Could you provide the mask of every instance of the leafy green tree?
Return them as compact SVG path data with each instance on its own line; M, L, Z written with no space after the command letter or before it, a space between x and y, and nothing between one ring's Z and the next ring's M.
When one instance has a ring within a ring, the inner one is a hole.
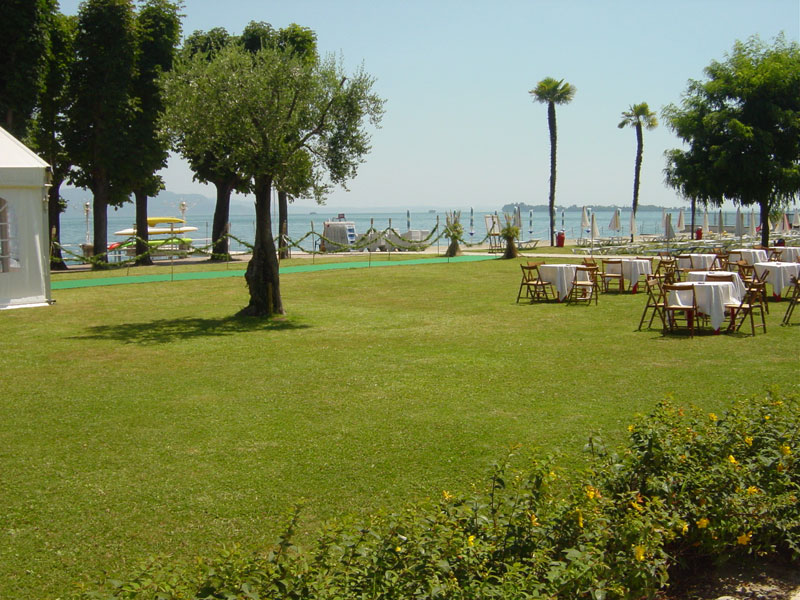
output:
M638 207L640 180L640 174L642 162L643 150L643 128L651 130L658 126L657 115L651 111L646 102L631 105L628 111L622 113L622 120L617 127L621 129L629 126L635 128L637 143L634 176L632 208L633 214L636 214Z
M51 186L48 191L49 205L49 227L51 235L51 241L60 242L60 214L66 209L66 203L60 198L60 188L73 165L64 145L64 133L67 128L66 112L71 102L71 98L68 92L68 77L74 57L74 41L76 33L77 18L56 13L50 22L49 38L50 42L44 72L42 93L30 127L28 140L30 144L51 167L52 177ZM59 247L54 247L51 263L51 270L62 270L67 268Z
M0 114L4 128L21 140L25 135L29 119L36 105L41 87L41 79L46 68L49 39L50 22L56 12L57 2L53 0L3 0L0 22L0 94Z
M77 186L91 189L93 196L93 237L95 253L103 255L107 247L107 209L109 205L118 206L128 200L131 191L130 154L126 142L133 116L132 85L134 81L136 62L135 16L131 0L86 0L79 6L78 29L75 40L76 57L70 73L69 92L73 100L68 112L69 129L65 138L68 151L74 162L76 169L70 173L70 180Z
M180 33L180 18L178 5L168 0L147 0L137 14L136 27L138 45L136 74L133 83L136 110L128 133L132 177L131 186L135 198L137 239L136 250L139 264L153 264L148 251L147 198L155 195L164 187L162 179L156 172L167 165L169 140L159 134L159 120L164 110L159 78L161 73L171 69Z
M548 112L548 123L550 138L550 176L549 199L550 229L550 236L551 246L555 245L555 218L556 162L557 132L555 104L566 104L572 101L576 92L576 88L563 80L558 80L548 77L539 82L535 88L529 91L535 101L546 104Z
M201 141L195 144L191 136L187 137L183 135L184 127L172 128L174 148L188 161L196 180L214 185L216 190L216 200L212 226L212 236L213 244L211 261L220 261L229 259L229 244L226 235L226 229L229 219L231 194L235 191L244 193L251 190L249 180L239 172L224 147L212 147ZM184 42L180 58L182 63L202 58L211 62L217 54L228 45L237 41L224 28L214 28L207 32L195 31ZM181 99L181 111L185 114L191 114L190 107ZM197 114L196 119L206 119L207 115Z
M239 41L246 50L256 52L263 48L269 48L280 51L298 59L309 65L318 60L316 41L316 34L310 29L293 23L285 28L275 31L269 23L251 21L244 29ZM310 161L304 161L294 166L306 170L294 173L283 181L274 181L278 194L279 259L288 258L288 251L283 242L283 236L288 229L288 204L291 197L307 196L312 186L313 175L310 169Z
M682 160L704 171L703 177L689 182L687 186L715 204L720 204L726 199L745 206L759 205L761 217L761 244L769 244L768 216L773 209L778 209L797 196L800 186L800 57L800 46L779 36L772 45L767 45L756 36L745 42L736 42L732 51L723 62L714 61L705 69L706 81L691 80L679 106L671 105L665 108L663 114L671 128L688 146L688 150L667 153L668 169L677 176L676 183L683 186Z
M309 62L272 48L264 48L254 53L230 44L209 61L197 55L165 78L168 99L167 124L182 142L199 152L206 148L226 148L233 168L253 179L256 204L256 232L252 258L245 275L250 293L250 303L240 314L262 316L284 313L280 294L278 264L270 218L270 192L274 183L288 184L299 173L313 173L316 183L323 172L331 184L341 184L356 175L358 165L370 148L364 121L369 120L377 126L382 114L382 100L372 92L373 79L361 70L348 77L333 59ZM321 183L316 191L326 189Z

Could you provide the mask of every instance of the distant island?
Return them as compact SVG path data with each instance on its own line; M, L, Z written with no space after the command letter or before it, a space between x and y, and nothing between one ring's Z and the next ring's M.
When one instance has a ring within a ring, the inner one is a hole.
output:
M535 212L547 212L549 207L545 204L535 205L531 205L524 203L508 203L501 208L504 213L513 213L518 207L523 212L527 212L531 210ZM557 205L555 208L557 212L563 211L581 211L584 207L594 210L598 209L605 210L620 208L623 209L630 208L630 205L593 205L589 204L583 205L573 205L566 207ZM639 204L638 210L663 210L663 206Z

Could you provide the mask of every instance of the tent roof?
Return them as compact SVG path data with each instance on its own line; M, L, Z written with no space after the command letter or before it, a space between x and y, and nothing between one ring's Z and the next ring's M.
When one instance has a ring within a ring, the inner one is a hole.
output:
M39 187L48 183L48 178L46 171L50 166L31 150L0 126L0 188L21 187Z

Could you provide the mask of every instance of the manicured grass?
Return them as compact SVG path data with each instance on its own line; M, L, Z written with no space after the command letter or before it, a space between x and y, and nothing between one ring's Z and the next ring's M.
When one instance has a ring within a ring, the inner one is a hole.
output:
M291 504L305 501L305 535L311 535L323 520L343 514L398 508L409 501L467 487L483 478L487 464L514 442L546 452L562 450L564 471L581 468L581 448L593 432L612 444L621 440L632 413L648 411L664 395L719 412L735 398L762 391L768 384L797 389L798 327L779 327L783 305L773 305L766 336L662 337L659 331L636 331L645 295L603 295L597 307L515 303L520 271L517 261L493 261L290 274L280 280L288 316L268 321L232 317L247 301L243 277L58 291L54 307L0 312L0 335L4 341L0 364L0 505L3 517L0 550L0 597L62 597L75 581L96 579L102 571L124 575L142 558L161 553L183 558L210 552L225 542L258 549L273 540Z

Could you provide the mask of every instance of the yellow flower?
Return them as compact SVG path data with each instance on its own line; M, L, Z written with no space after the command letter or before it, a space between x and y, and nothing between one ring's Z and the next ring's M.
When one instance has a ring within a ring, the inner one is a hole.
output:
M470 535L467 541L469 547L474 546L475 535Z
M779 447L780 453L786 456L791 455L792 451L789 445L787 444L783 444Z
M442 495L443 493L443 499L448 502L452 500L453 499L453 495L448 492L449 491L443 490Z
M709 524L709 520L706 518L700 518L696 523L696 524L698 528L702 529L706 528Z
M540 524L537 517L534 513L530 513L530 517L531 525L535 527L539 526Z
M737 543L740 545L747 545L750 541L752 536L752 532L748 532L748 533L741 535L737 537Z
M751 436L746 436L744 440L745 442L748 446L752 446L753 441L753 437Z
M582 513L579 509L577 512L578 518L578 524L580 528L583 528L584 526L583 518Z
M770 420L771 416L771 415L768 414L764 416L764 420L766 421Z
M709 417L712 422L716 422L718 419L717 415L714 413L709 413Z
M642 545L638 545L634 547L634 555L636 560L642 562L645 558L645 549Z
M395 549L396 554L397 553L401 553L402 552L402 548L401 546L397 546Z
M634 428L634 425L628 425L627 429L628 431L629 432L633 432Z
M631 507L639 512L641 512L644 510L642 506L639 504L635 502L631 502L630 505Z
M738 462L733 455L729 455L728 460L732 465L737 465L738 463Z
M760 490L755 486L749 486L746 490L749 495L753 495L759 493Z
M554 479L558 476L557 475L554 471L551 470L549 473L549 477L553 479Z
M682 534L686 534L688 531L689 527L688 523L686 523L684 522L682 526L681 532Z
M601 497L600 493L598 489L592 486L586 486L585 491L587 496L590 500Z

